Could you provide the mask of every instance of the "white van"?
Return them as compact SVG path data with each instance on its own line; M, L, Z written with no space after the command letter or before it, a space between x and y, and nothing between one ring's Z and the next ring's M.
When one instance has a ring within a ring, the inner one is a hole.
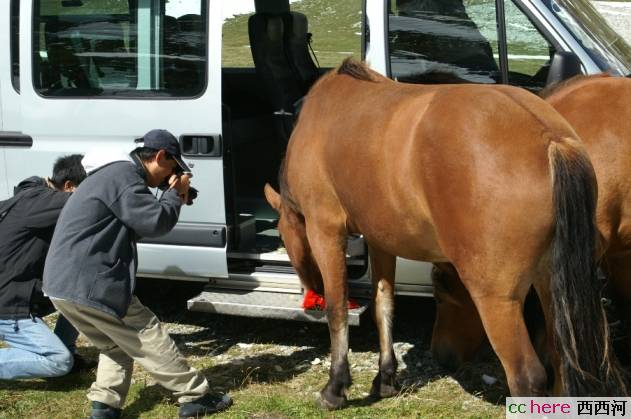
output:
M631 49L602 19L587 0L176 0L8 0L0 2L0 44L6 46L0 54L0 200L11 196L13 186L28 176L48 174L55 158L68 153L85 153L96 148L127 152L134 148L134 140L152 128L166 128L180 138L185 159L194 172L193 185L201 192L194 205L183 209L177 228L164 237L141 242L139 246L139 276L207 282L206 291L189 302L189 309L209 312L322 321L325 315L301 310L301 286L275 229L276 215L262 197L264 182L277 183L277 174L300 100L317 77L349 55L364 59L376 70L399 81L423 83L445 80L443 72L474 83L509 83L537 91L554 81L580 73L608 72L618 75L631 74ZM396 290L400 295L431 296L430 264L398 260ZM349 237L348 256L350 291L360 297L369 295L371 287L365 246L361 237ZM356 325L365 307L352 311L349 322Z

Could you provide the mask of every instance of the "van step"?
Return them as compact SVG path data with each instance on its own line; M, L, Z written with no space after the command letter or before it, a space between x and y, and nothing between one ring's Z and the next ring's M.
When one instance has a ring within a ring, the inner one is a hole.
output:
M277 273L292 274L296 274L296 273L295 269L291 266L273 265L264 265L262 266L258 266L254 268L255 273L256 272L262 272Z
M326 311L312 310L304 310L302 306L303 294L239 290L228 290L207 288L207 289L187 302L188 309L192 311L204 312L252 317L290 320L327 323ZM349 311L348 320L349 326L359 326L362 315L367 311L368 306L366 301L360 301L360 307Z
M254 253L240 252L228 252L227 256L229 260L250 260L277 263L290 263L290 259L286 252L280 251L273 251L275 252L260 253L252 252ZM363 257L352 257L347 254L346 264L350 266L365 266L366 263Z

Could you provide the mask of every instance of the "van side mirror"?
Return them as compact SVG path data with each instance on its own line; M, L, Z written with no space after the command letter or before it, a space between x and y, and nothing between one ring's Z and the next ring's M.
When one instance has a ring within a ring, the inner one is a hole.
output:
M582 74L581 67L581 63L578 57L572 52L565 51L555 52L555 53L552 59L547 78L546 83L547 86L563 81L577 75Z

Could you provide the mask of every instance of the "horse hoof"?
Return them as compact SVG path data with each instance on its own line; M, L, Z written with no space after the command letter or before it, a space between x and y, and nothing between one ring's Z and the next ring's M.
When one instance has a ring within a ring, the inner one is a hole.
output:
M393 397L399 394L400 390L399 386L395 384L396 385L391 385L376 381L373 381L370 393L370 397L375 400L383 398L388 398Z
M316 401L316 405L321 409L330 411L333 410L337 410L343 408L346 404L347 400L345 396L334 396L330 395L327 397L321 392L317 400Z
M398 386L393 386L381 384L380 395L381 398L386 398L393 397L399 394L400 390Z

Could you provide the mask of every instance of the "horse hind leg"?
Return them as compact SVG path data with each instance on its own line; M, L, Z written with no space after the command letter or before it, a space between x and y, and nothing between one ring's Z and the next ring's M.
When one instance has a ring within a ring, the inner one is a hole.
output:
M603 268L612 289L612 293L615 303L615 315L622 321L623 333L625 337L619 336L620 342L616 342L615 347L622 363L628 367L631 362L631 321L631 255L627 252L612 256L609 255L604 258ZM612 336L612 339L618 336Z
M346 234L343 223L336 224L329 221L307 222L307 234L313 256L322 275L331 344L331 365L328 382L320 393L319 406L328 410L343 408L347 402L346 391L352 383L348 360L349 341L348 320L348 291L345 256Z
M549 276L545 276L536 280L533 285L535 289L543 314L545 326L542 329L539 324L534 324L530 334L534 334L538 344L540 353L547 358L548 363L552 365L553 374L550 392L552 395L559 396L563 395L563 391L560 364L559 354L554 346L554 327L552 307L552 296L550 291Z
M394 311L394 281L396 262L395 256L388 254L370 245L369 250L372 273L374 307L373 316L378 329L380 346L379 371L373 381L370 394L375 399L395 396L399 391L399 387L396 382L397 360L393 349L392 322Z
M482 351L486 338L486 334L476 307L452 264L434 264L432 271L432 280L436 305L436 316L432 333L431 344L432 357L437 361L440 366L450 371L455 371L468 361L475 359Z
M546 385L546 372L533 347L526 327L523 315L523 307L526 295L532 281L515 281L527 274L507 273L490 276L487 271L487 275L463 276L463 281L466 285L477 308L490 342L504 369L512 397L545 395Z

